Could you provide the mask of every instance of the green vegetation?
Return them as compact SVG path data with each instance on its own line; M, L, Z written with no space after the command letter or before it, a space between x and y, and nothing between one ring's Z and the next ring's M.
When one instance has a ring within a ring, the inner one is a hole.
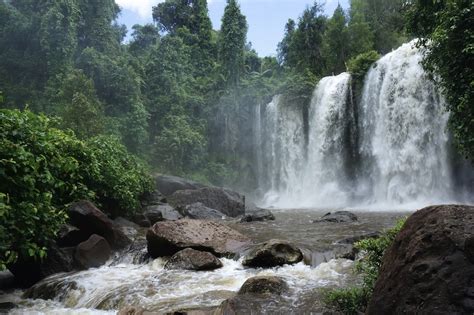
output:
M355 248L361 251L363 256L356 264L355 271L362 276L362 282L361 286L339 289L331 290L324 292L324 302L330 306L345 314L358 314L365 311L373 291L382 263L383 256L386 250L393 242L397 235L403 227L406 219L402 219L397 222L396 226L386 231L378 238L371 238L360 241L355 244Z
M450 127L460 151L469 159L474 162L474 73L471 68L474 63L474 8L474 2L469 0L428 1L414 0L408 6L408 25L411 32L423 39L418 44L426 48L426 57L424 61L424 67L433 74L433 78L442 88L447 101L447 108L450 112Z
M77 139L72 132L62 131L54 127L58 122L43 115L37 115L27 110L0 110L0 223L0 270L16 261L31 258L40 259L45 256L49 244L67 218L64 209L71 202L85 198L94 200L106 210L124 214L128 211L132 212L139 208L139 198L143 193L151 190L151 181L145 168L133 157L128 154L123 146L117 140L104 137L94 138L84 141Z

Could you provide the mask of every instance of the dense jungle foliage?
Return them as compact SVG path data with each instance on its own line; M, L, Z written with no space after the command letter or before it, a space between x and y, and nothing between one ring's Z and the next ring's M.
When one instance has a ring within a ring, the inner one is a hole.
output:
M426 64L444 89L451 115L451 125L455 139L466 156L472 159L474 155L473 73L472 69L474 49L473 36L473 3L467 0L351 0L348 11L338 6L331 17L325 15L318 0L306 8L297 21L289 19L276 57L258 55L246 38L248 26L237 0L227 0L220 30L213 30L206 0L166 0L153 7L153 24L133 26L130 40L126 41L127 28L116 21L121 11L114 0L0 0L0 70L1 138L0 227L1 265L11 262L19 256L43 257L45 247L65 218L62 210L67 203L79 198L91 198L107 207L107 200L122 212L133 211L138 205L138 195L150 188L145 169L134 156L146 162L153 171L183 175L219 185L235 183L245 159L235 147L231 153L222 154L221 123L246 117L218 115L222 108L251 108L268 101L276 94L282 94L287 104L307 104L316 83L321 77L347 71L353 73L356 90L372 62L415 35L426 38L420 44L427 48Z

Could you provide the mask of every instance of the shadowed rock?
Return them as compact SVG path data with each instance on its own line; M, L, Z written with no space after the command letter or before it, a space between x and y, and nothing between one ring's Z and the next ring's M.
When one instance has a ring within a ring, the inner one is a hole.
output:
M246 254L243 261L243 265L249 267L270 267L281 266L287 264L295 264L303 260L303 255L300 249L293 245L285 241L277 240L272 240L256 245Z
M367 314L474 314L474 206L443 205L428 207L420 210L410 216L390 247L386 250L375 289L368 307Z
M110 257L111 249L107 241L102 237L94 234L86 241L81 243L77 246L75 254L75 258L77 262L82 268L86 269L91 268L98 267L104 264Z
M124 248L132 242L109 218L92 203L84 200L85 201L80 201L73 204L68 208L69 219L71 224L89 235L96 234L104 237L113 248L118 249Z
M165 266L165 269L176 269L189 270L202 271L213 270L223 267L222 262L216 257L212 254L208 252L199 251L189 248L179 251L179 252L172 256Z
M354 214L350 212L346 211L337 211L333 213L328 213L319 219L312 222L316 223L323 222L344 223L348 223L353 222L358 220L357 216Z
M246 210L246 211L245 215L241 218L240 222L251 222L268 221L275 220L275 216L269 210L265 209L256 208L252 211Z
M206 187L205 185L186 179L174 176L162 175L156 177L155 181L157 190L165 196L169 196L177 191L184 190L193 190L202 188Z

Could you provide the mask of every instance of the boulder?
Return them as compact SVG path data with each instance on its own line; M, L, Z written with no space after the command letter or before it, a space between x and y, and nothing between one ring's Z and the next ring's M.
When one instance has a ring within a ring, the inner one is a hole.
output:
M174 254L166 264L164 269L176 269L189 270L202 271L213 270L223 267L222 262L216 257L212 254L208 252L199 251L189 248L187 248Z
M317 223L324 222L341 223L348 223L353 222L358 220L357 216L354 214L350 212L346 211L337 211L333 213L330 212L326 214L319 219L312 222Z
M73 204L68 208L68 212L70 223L89 235L96 234L104 237L113 248L118 249L124 248L131 243L130 239L115 225L113 221L108 218L103 212L96 208L94 204L89 201L80 201Z
M159 313L153 312L147 311L147 310L141 307L129 306L125 306L127 307L123 307L117 314L118 315L154 315Z
M15 281L21 286L30 286L42 279L51 275L62 272L68 272L74 270L74 247L63 248L53 245L48 249L47 256L43 261L27 260L28 261L20 260L13 264L8 266L8 270L15 276Z
M288 286L286 282L282 278L274 276L258 276L247 279L240 289L238 294L275 294L280 295L284 292L288 291Z
M194 203L190 205L185 206L182 212L185 216L194 219L217 220L222 219L226 217L223 213L217 210L207 207L201 203L199 201L198 203Z
M214 187L207 187L195 190L183 190L177 191L168 197L168 202L176 208L183 208L188 205L200 202L207 207L217 210L230 217L237 217L245 214L245 197L236 192L227 189Z
M410 216L390 247L386 251L383 257L382 264L372 297L368 305L367 314L474 314L474 207L459 205L442 205L428 207L420 210Z
M157 205L149 206L144 209L144 214L146 218L150 221L151 225L155 224L157 222L167 220L178 220L184 217L174 208L168 204L159 204Z
M266 209L259 209L259 208L252 211L249 211L247 209L245 215L241 218L240 222L251 222L266 221L275 220L273 213Z
M85 231L79 229L73 226L68 224L64 224L60 229L58 233L57 240L56 242L58 246L63 247L73 247L86 240L92 235Z
M105 263L110 257L111 253L111 249L109 244L106 239L98 235L93 234L88 240L79 244L76 249L75 256L76 261L80 267L86 269L99 267Z
M188 248L192 248L213 253L219 256L233 256L251 243L249 238L225 225L216 222L199 220L183 219L184 220L158 222L152 227L148 231L146 235L148 252L153 258L165 256L170 256L183 249Z
M145 193L141 198L141 203L142 207L159 204L163 202L165 202L166 198L157 190L154 190L156 191Z
M178 177L165 175L160 175L155 178L156 187L159 192L165 196L169 196L177 191L184 190L193 190L202 188L206 187L206 186L193 181Z
M303 260L303 255L300 249L293 245L285 241L279 240L272 240L256 245L245 254L242 264L248 267L265 267L265 268L285 265L286 264L295 264Z

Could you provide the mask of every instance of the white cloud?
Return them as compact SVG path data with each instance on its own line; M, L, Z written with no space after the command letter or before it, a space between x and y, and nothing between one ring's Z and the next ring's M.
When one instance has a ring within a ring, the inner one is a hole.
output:
M116 2L121 8L129 10L134 12L138 14L142 19L149 18L151 15L153 5L154 6L158 3L164 1L162 0L116 0Z

